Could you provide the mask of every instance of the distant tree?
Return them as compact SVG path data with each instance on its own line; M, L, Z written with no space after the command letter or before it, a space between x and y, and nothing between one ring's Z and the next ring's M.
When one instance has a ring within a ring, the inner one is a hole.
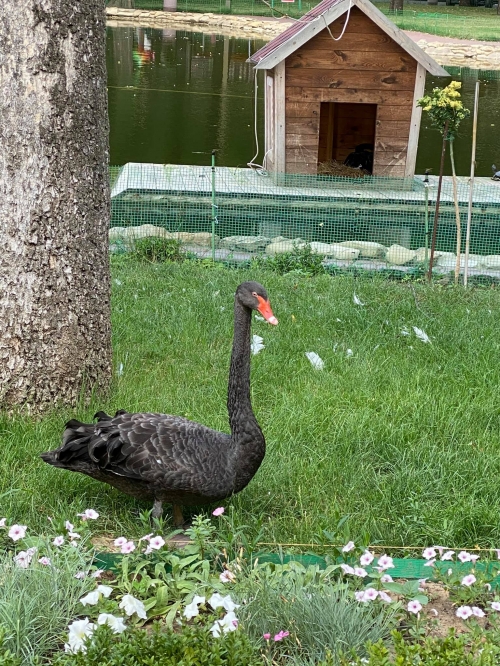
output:
M110 283L108 253L110 202L108 171L108 128L105 59L105 0L2 0L0 19L0 408L23 406L36 412L61 403L72 404L93 390L108 388L111 371L110 325Z

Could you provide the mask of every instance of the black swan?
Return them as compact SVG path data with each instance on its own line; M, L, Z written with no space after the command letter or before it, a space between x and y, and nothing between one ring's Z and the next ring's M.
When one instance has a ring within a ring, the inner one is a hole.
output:
M67 423L60 448L40 455L42 459L53 466L85 474L97 480L105 482L134 497L154 501L152 517L160 517L162 513L162 502L173 503L174 523L177 527L183 524L182 505L195 505L219 501L245 488L257 471L265 455L265 440L252 410L250 395L250 338L252 310L257 310L271 325L278 323L271 309L266 291L258 282L244 282L236 290L234 306L234 334L229 376L227 405L231 435L213 430L205 426L178 416L153 413L130 413L119 410L113 418L103 412L96 413L97 423L87 424L72 419Z

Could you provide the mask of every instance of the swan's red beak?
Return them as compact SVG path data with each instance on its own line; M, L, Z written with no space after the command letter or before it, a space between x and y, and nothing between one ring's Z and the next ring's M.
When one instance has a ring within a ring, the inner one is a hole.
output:
M259 302L258 310L264 318L269 323L273 325L278 325L278 320L274 315L271 308L269 301L265 299L259 295L256 296Z

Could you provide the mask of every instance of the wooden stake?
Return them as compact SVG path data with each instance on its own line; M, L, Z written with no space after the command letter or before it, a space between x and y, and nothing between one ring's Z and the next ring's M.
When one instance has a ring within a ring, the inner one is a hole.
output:
M464 287L467 287L468 275L468 263L470 244L471 223L472 217L473 193L474 187L475 165L476 148L477 128L478 113L479 91L479 81L476 81L473 120L472 144L471 165L469 192L468 212L466 234L465 255L464 278Z
M457 235L456 240L456 253L455 276L454 275L455 284L458 284L460 271L461 247L461 225L460 212L458 198L457 183L453 147L454 141L453 139L449 141L450 151L450 158L452 169L452 175L453 193L455 213L456 223L456 231Z

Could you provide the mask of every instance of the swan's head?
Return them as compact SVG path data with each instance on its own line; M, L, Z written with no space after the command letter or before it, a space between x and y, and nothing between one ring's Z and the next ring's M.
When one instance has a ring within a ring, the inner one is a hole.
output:
M264 287L260 284L250 280L239 285L236 291L236 297L242 305L253 310L257 310L270 324L277 325L279 320L273 314L267 293Z

